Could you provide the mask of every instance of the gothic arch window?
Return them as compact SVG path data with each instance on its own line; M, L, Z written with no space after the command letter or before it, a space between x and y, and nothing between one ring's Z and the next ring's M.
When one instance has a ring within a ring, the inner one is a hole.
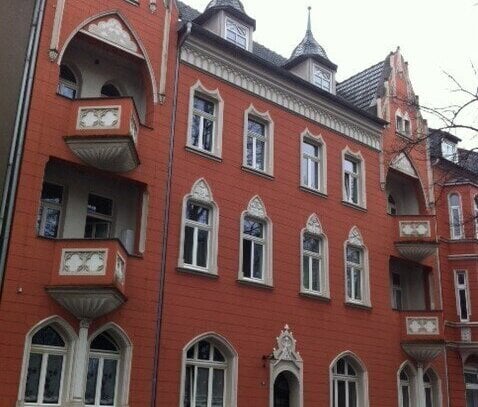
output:
M461 198L458 193L452 193L448 195L448 199L449 215L450 233L451 239L460 239L464 238L463 220L463 216Z
M127 405L129 396L129 385L131 362L131 343L127 336L119 327L112 323L110 323L101 328L90 337L85 394L85 405L94 407L107 406Z
M416 372L411 365L406 361L401 367L398 372L398 393L399 407L411 407L416 404L416 400L415 396L416 392Z
M473 211L475 227L475 238L478 239L478 195L475 195L473 202L474 206Z
M70 99L76 99L79 95L79 81L77 77L69 66L65 64L60 64L60 71L58 87L58 94Z
M361 233L357 227L353 227L349 233L348 240L344 243L345 273L345 297L346 303L357 304L371 307L369 273L369 269L368 250L364 243Z
M180 255L178 261L178 266L180 269L207 273L213 274L217 274L217 238L218 232L219 210L215 202L210 188L205 179L201 178L194 183L190 193L184 197L181 235L180 246Z
M108 98L118 98L122 96L122 94L118 88L118 87L111 83L107 82L102 86L101 91L101 97Z
M439 379L437 375L433 369L429 368L423 375L424 396L425 400L425 407L441 407L441 396Z
M181 392L181 407L187 407L206 406L223 407L236 406L237 382L237 354L229 344L223 339L217 335L211 333L202 335L191 342L184 348L183 353L182 379Z
M247 210L242 213L241 220L240 254L239 265L239 280L257 284L272 286L272 223L267 215L265 205L259 196L254 196L249 203Z
M52 317L40 323L30 331L26 338L23 365L17 406L26 406L62 405L68 399L69 393L70 372L72 360L72 351L76 337L74 331L68 324L58 317Z
M319 218L316 214L312 214L309 218L305 227L301 233L301 293L310 294L330 298L328 270L328 241L326 236L323 231Z
M301 135L301 173L300 184L302 188L327 195L327 152L326 143L320 135L313 135L307 128Z
M367 378L367 373L361 362L354 356L351 353L347 352L337 358L331 367L331 407L368 407L369 403L368 399Z
M347 146L342 152L342 179L343 201L344 203L363 208L366 208L366 183L365 160L360 152L354 152Z

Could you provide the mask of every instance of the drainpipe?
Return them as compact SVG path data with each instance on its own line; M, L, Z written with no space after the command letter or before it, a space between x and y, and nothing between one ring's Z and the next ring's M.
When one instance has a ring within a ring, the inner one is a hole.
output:
M3 196L0 209L0 299L2 294L6 260L12 222L20 168L22 160L24 141L35 71L38 52L40 35L46 0L37 0L34 10L26 56L24 70L19 97L12 141L7 166Z
M178 44L174 83L174 93L172 110L169 143L169 152L165 199L163 230L162 247L162 253L160 271L160 284L158 300L156 328L154 356L154 364L151 401L151 407L156 407L156 403L157 397L159 365L160 349L160 343L162 328L162 320L164 297L164 291L166 268L168 236L169 227L171 192L173 165L174 149L175 127L177 111L178 87L181 48L191 32L192 22L186 23L186 31L181 37Z

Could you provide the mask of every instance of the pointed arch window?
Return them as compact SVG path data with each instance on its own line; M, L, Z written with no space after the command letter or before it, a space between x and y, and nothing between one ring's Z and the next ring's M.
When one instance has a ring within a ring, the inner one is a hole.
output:
M461 199L458 193L453 193L448 196L449 215L450 233L451 239L460 239L464 238L463 219Z
M301 135L301 186L305 188L325 194L327 193L327 176L326 172L327 166L327 158L326 145L321 136L314 136L306 129Z
M441 406L441 396L439 384L439 378L432 368L429 368L423 375L423 389L424 395L425 407L437 407Z
M213 199L211 191L207 183L204 179L200 179L194 184L190 194L185 197L183 203L183 210L180 257L178 264L181 269L189 269L195 271L217 274L217 241L218 209Z
M399 400L399 407L411 407L415 405L416 396L415 398L416 388L415 382L416 380L416 375L414 371L410 366L408 362L405 362L403 366L399 372L398 382L399 386L399 392L398 396Z
M260 198L256 195L249 203L247 211L243 212L241 219L240 261L239 280L268 285L272 285L272 224L267 216L265 206Z
M364 208L366 207L365 173L365 162L360 152L354 153L347 147L342 152L343 196L343 202Z
M76 76L73 72L71 68L64 64L60 65L60 73L58 87L58 94L70 99L76 99L78 95L79 91L79 85L78 80Z
M336 361L332 367L332 390L331 394L332 400L331 407L363 407L368 406L368 400L366 392L366 381L364 369L350 356L343 356Z
M329 298L328 263L328 248L327 239L322 229L318 216L314 214L309 217L306 227L302 230L301 237L301 246L302 252L301 265L301 292L307 294L312 294Z
M344 247L345 253L345 280L346 302L369 306L371 305L370 298L369 275L368 252L360 232L355 226L350 232L348 239L345 243Z

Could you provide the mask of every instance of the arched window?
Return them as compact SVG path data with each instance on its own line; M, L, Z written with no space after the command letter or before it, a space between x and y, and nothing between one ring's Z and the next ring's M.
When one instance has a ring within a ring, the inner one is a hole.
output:
M78 81L75 75L71 69L66 65L62 64L60 67L60 72L58 88L58 93L61 95L70 99L74 99L78 96L79 90L79 86Z
M202 272L217 274L217 241L218 209L213 199L212 193L207 183L204 179L199 179L193 186L190 194L185 196L183 204L183 211L180 254L178 265L181 269L185 269Z
M116 98L121 97L121 94L117 87L110 83L107 83L102 86L101 91L101 97L105 97Z
M359 364L350 356L344 356L339 358L332 367L332 407L363 407L368 406L368 400L365 391L364 375L365 373Z
M451 239L461 239L464 237L463 226L463 221L461 201L460 197L457 193L453 193L448 196L449 214L450 231Z
M120 349L113 338L106 332L100 334L91 342L89 358L85 396L85 405L92 406L114 406L115 404L117 390L120 355Z
M301 238L302 255L301 292L306 294L310 294L329 297L328 266L328 250L327 239L324 234L318 216L314 214L308 218L306 228L302 229Z
M237 355L214 336L206 335L187 347L184 352L183 380L181 397L182 399L181 406L186 407L208 406L213 407L227 407L236 405L236 374L235 367Z
M415 371L407 361L402 366L402 367L399 371L398 377L399 395L398 393L399 403L399 407L413 407L416 403L416 399L415 395L416 391L416 384L415 386L416 375Z
M441 406L441 400L438 377L434 371L430 367L423 375L423 379L425 403L425 407L437 407Z
M410 388L411 387L409 375L404 371L406 370L402 370L400 374L400 407L409 407L411 406L411 402L410 397L411 393Z

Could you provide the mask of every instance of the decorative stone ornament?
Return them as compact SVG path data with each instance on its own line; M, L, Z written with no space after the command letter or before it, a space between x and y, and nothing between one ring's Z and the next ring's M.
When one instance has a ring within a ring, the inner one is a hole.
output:
M356 226L354 226L349 233L348 239L348 243L350 243L352 245L361 247L364 246L363 241L363 239L359 230Z
M197 180L193 186L191 191L191 195L193 199L199 201L208 203L212 202L212 194L210 189L206 181L202 178L198 180Z
M277 339L277 343L278 347L273 349L273 356L275 360L274 365L281 361L287 361L298 362L302 363L302 359L299 353L296 349L296 342L290 329L287 323Z
M407 156L403 153L401 153L395 157L392 161L390 165L390 167L396 170L406 174L413 177L418 178L418 176L411 162Z
M248 205L248 213L252 216L260 218L265 218L266 216L266 211L265 206L263 202L260 197L256 195L256 196L252 198Z
M118 46L121 48L128 50L134 53L138 53L139 48L135 41L131 37L130 33L125 28L121 22L116 17L110 17L110 18L101 20L95 23L91 23L87 28L87 32L92 35L100 38Z
M323 231L320 221L317 215L314 213L308 219L306 228L309 233L316 235L320 235L324 232Z

